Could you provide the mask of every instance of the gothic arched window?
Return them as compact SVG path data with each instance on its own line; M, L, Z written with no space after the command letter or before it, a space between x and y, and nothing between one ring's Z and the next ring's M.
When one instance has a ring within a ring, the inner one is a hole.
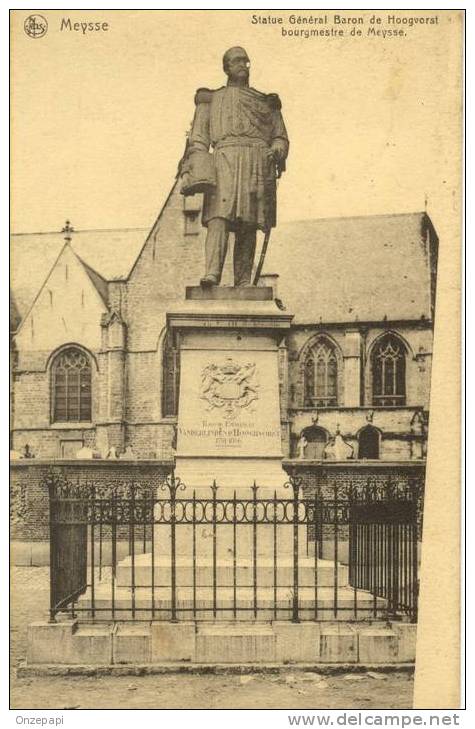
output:
M379 459L379 433L377 429L369 425L368 425L359 432L358 441L358 459Z
M72 347L59 353L54 360L52 366L52 418L54 422L91 422L91 389L92 371L89 357L80 349Z
M313 460L319 460L323 459L324 450L328 439L328 434L323 428L316 426L309 426L301 432L300 447L303 448L303 458Z
M338 363L335 348L326 338L320 338L307 353L304 362L304 380L305 406L313 406L320 407L333 406L337 405L337 387Z
M167 332L163 343L162 356L162 414L164 417L177 415L178 403L179 373L179 354L177 349L174 345L171 333Z
M406 349L401 340L392 334L388 334L381 338L374 348L371 356L372 376L372 395L373 405L380 406L389 406L404 405L406 400L406 379L405 375Z

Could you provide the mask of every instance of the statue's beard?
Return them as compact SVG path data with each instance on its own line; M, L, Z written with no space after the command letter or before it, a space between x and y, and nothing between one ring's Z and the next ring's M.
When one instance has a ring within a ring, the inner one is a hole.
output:
M249 69L242 69L241 71L237 72L231 76L228 77L228 84L233 85L237 85L241 84L246 85L249 80Z

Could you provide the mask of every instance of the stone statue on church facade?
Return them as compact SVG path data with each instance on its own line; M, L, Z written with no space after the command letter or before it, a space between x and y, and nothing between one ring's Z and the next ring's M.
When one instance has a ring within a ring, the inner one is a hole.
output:
M234 286L250 286L256 246L256 234L258 229L264 232L266 247L271 230L276 224L276 180L284 170L289 147L289 142L281 111L281 102L276 93L264 94L249 86L249 57L242 47L232 47L223 55L223 68L228 78L227 85L216 90L199 88L195 97L196 109L184 157L180 166L183 195L204 192L202 222L207 228L205 247L206 270L200 284L206 287L219 285L227 250L229 233L235 233L234 258Z

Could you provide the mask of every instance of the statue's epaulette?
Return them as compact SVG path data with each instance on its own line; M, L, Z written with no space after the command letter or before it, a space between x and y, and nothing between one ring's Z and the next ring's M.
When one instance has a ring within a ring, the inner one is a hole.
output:
M282 106L281 101L277 93L271 93L267 95L267 100L268 102L270 107L274 110L280 110Z
M199 88L196 92L194 100L196 105L203 103L210 103L213 95L213 90L205 88Z

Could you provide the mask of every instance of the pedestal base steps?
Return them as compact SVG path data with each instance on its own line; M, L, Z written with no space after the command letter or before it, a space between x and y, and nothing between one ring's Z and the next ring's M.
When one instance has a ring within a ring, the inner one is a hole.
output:
M271 557L260 557L257 564L255 589L253 561L248 558L239 558L234 562L232 556L222 554L218 556L215 570L217 590L213 589L213 563L210 557L198 557L193 564L189 556L176 557L176 614L179 620L212 620L216 622L267 620L290 620L293 608L293 561L291 556L283 555L275 565ZM135 556L133 571L131 555L119 562L114 588L114 612L112 612L112 586L110 576L95 584L93 601L91 587L79 598L76 606L84 620L155 620L158 616L163 620L171 620L171 570L169 557L156 556L152 577L152 564L150 553ZM343 621L379 618L386 606L386 601L363 590L350 587L348 581L348 567L328 560L300 557L299 562L299 620L304 621L326 620ZM193 586L193 574L197 582Z
M376 623L312 622L296 623L275 621L248 623L231 622L225 623L165 622L81 624L73 620L56 623L35 623L29 626L26 667L77 666L154 666L170 664L176 665L191 664L210 666L225 665L229 666L298 664L359 666L407 664L415 661L416 635L416 623Z

